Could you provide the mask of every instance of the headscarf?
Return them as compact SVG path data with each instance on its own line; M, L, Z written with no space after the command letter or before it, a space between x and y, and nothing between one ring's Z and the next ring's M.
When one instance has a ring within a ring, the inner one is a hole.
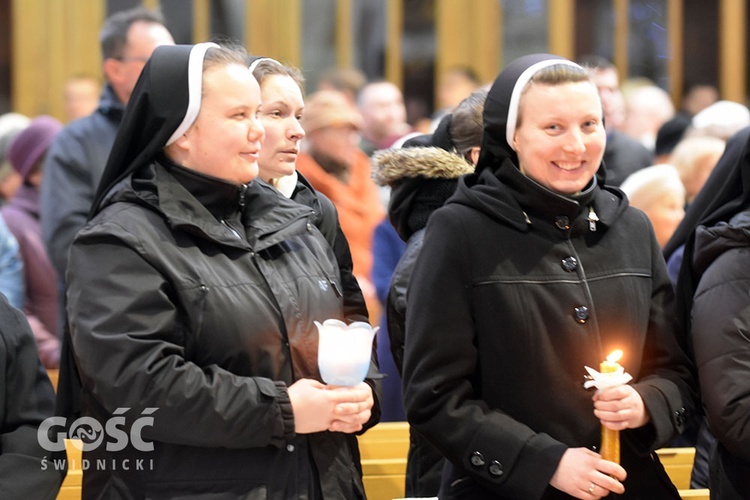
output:
M90 215L95 215L101 208L102 201L112 187L133 172L152 161L156 155L182 135L194 122L200 110L204 59L207 49L219 46L211 42L193 45L158 46L142 71L129 101L97 191Z
M689 326L689 317L696 287L701 277L693 273L692 262L694 253L695 231L698 226L713 226L722 221L728 221L735 215L750 205L750 126L735 134L727 143L725 151L702 188L689 207L684 218L665 247L664 252L666 260L684 244L684 254L678 278L676 294L678 319L685 334Z
M556 55L546 54L532 54L516 59L504 68L495 80L488 93L483 112L484 131L476 173L489 166L498 167L505 158L510 158L514 165L518 166L518 158L512 146L513 137L517 123L521 95L526 85L536 73L545 68L557 64L569 65L574 67L581 68L578 64Z

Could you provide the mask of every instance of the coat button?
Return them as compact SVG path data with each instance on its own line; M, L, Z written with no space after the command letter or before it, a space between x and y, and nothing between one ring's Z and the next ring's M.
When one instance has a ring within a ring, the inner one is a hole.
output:
M577 268L577 259L574 257L570 256L565 258L564 258L561 263L563 269L568 272L574 272Z
M475 467L482 467L485 463L485 461L483 456L480 452L476 451L472 454L472 455L470 459L471 464Z
M501 476L503 473L503 469L502 464L498 461L494 460L496 461L492 461L488 469L490 474L497 477Z
M307 231L309 232L313 232L313 224L308 222L306 226Z
M566 230L570 229L570 222L568 217L563 215L555 217L555 224L559 230Z
M588 307L584 306L579 306L574 309L574 317L577 322L581 324L585 323L589 317Z

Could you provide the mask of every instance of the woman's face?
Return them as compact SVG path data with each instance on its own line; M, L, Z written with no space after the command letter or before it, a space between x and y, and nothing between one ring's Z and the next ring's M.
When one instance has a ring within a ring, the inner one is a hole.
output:
M203 76L203 87L201 107L195 122L175 144L183 152L177 159L184 166L205 174L239 184L246 184L258 176L258 159L264 134L264 130L259 117L261 99L259 86L247 67L235 64L215 66L206 70Z
M263 142L258 163L260 171L260 177L265 181L290 175L294 172L301 141L304 137L305 133L300 123L304 106L304 102L301 90L297 84L291 77L284 75L273 75L265 78L261 87L262 106L261 111L261 121L265 130L265 138Z
M578 193L591 181L602 161L606 138L604 127L602 123L602 106L596 89L589 81L554 85L532 83L520 98L519 123L514 135L513 146L519 158L519 166L522 173L550 190L567 195Z

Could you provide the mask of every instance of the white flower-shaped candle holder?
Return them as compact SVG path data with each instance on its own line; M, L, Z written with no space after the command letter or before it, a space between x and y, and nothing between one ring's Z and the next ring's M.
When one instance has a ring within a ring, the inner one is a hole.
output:
M329 319L321 323L314 321L319 333L318 358L319 371L324 382L330 385L341 386L355 386L364 380L368 371L371 359L373 340L379 327L374 328L366 322L355 322L348 325L340 320Z

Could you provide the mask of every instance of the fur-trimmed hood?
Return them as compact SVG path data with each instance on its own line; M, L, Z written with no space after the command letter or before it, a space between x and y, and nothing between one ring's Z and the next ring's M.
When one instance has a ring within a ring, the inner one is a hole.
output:
M411 147L413 148L388 149L377 151L372 158L373 179L377 184L392 186L402 180L408 178L422 177L436 179L453 179L474 171L474 166L458 155L438 147Z
M413 233L424 227L430 214L445 203L455 190L458 178L473 171L474 167L457 154L438 147L413 147L409 148L381 150L375 153L372 159L374 181L381 185L387 185L392 188L388 211L389 219L403 240L407 241Z

